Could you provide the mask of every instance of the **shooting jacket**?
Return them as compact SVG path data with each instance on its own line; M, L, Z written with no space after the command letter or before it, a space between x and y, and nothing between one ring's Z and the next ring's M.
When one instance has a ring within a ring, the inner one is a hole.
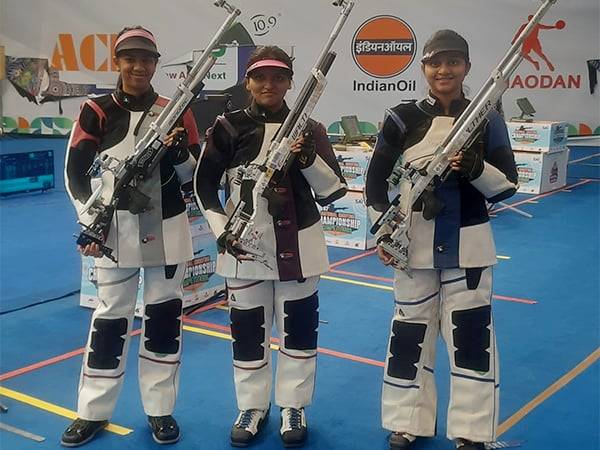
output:
M169 149L162 158L159 165L149 178L138 185L139 190L150 197L151 210L138 214L132 214L128 209L128 199L125 195L119 200L105 244L113 249L113 254L118 260L118 266L106 257L96 259L96 267L136 267L169 265L181 263L193 259L190 229L181 188L182 184L191 182L196 161L193 153L199 154L199 135L192 115L189 109L184 116L183 123L188 135L188 147L177 150ZM168 102L167 98L159 96L152 90L139 97L132 96L118 90L111 94L89 99L83 104L79 116L73 126L66 153L65 174L66 189L78 213L79 222L90 224L94 216L87 213L79 214L80 209L90 197L93 191L101 182L103 186L102 197L108 200L113 193L114 177L110 172L104 172L101 178L93 178L87 173L96 156L111 157L122 160L134 152L136 143L146 132Z
M486 202L493 203L506 199L516 193L518 177L505 123L500 115L494 110L489 114L481 136L473 145L473 149L483 156L484 168L480 176L470 181L453 170L444 182L435 186L435 195L444 205L442 210L433 220L425 220L422 211L413 210L408 235L411 240L409 247L409 267L414 268L453 268L486 267L496 263L496 252ZM374 222L389 206L387 181L398 158L404 164L408 161L418 166L427 162L450 129L455 118L463 112L469 103L464 97L452 103L449 117L444 117L442 108L434 97L430 96L423 100L400 104L387 111L367 173L365 195L370 218ZM386 226L378 230L378 237L392 230Z
M311 120L309 124L313 132L316 156L311 164L302 168L295 162L277 185L270 205L264 197L260 197L257 207L255 230L262 234L259 248L265 252L270 268L260 263L252 261L239 262L228 253L220 253L217 259L217 273L228 278L252 279L297 280L325 273L329 270L327 251L319 211L315 204L326 205L344 196L346 191L346 185L323 126ZM248 108L219 116L207 133L206 144L194 178L195 191L198 203L217 238L223 233L227 222L240 198L240 186L234 182L239 168L249 162L263 163L272 140L289 112L287 105L274 114L253 104ZM219 198L218 191L223 174L225 174L226 203L224 207Z

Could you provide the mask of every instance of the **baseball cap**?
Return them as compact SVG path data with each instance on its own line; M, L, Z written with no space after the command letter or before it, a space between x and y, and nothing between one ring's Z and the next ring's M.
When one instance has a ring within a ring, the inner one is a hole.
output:
M154 36L147 30L140 28L136 28L126 31L118 37L115 46L115 55L126 50L141 50L146 51L152 54L156 57L160 57L160 53L158 52Z
M425 44L422 57L421 62L425 62L440 53L444 52L453 51L461 53L464 55L467 62L469 61L469 50L467 41L455 31L446 29L435 32Z

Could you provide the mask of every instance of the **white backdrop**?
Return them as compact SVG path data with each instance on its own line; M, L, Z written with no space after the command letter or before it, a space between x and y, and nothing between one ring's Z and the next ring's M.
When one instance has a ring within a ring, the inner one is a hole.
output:
M334 46L339 55L330 73L328 86L313 116L329 126L343 115L356 114L360 120L376 124L382 119L384 109L406 99L421 98L426 92L419 61L425 41L438 28L452 28L463 34L470 44L473 67L466 83L474 94L505 53L514 34L541 3L537 0L359 0ZM208 0L180 0L172 2L153 0L43 0L2 0L0 8L0 44L4 45L7 57L48 59L50 68L57 69L60 82L93 84L97 88L107 88L114 84L117 75L110 67L111 36L126 25L142 24L154 32L162 55L161 64L154 81L155 89L164 95L171 96L174 81L168 77L177 77L180 63L190 59L194 50L201 50L226 17L226 12ZM506 117L517 115L516 98L527 97L537 110L536 120L567 120L571 134L600 133L599 88L591 95L587 60L599 59L600 25L600 6L598 0L559 0L542 21L546 26L564 21L562 29L540 29L538 43L554 70L535 53L530 54L539 65L538 71L530 61L524 61L511 81L512 88L504 95ZM240 21L255 45L276 44L293 50L295 58L295 88L290 94L291 101L303 84L339 13L329 0L233 0L242 10ZM81 97L62 99L60 107L56 101L37 104L20 95L8 79L1 82L4 131L62 134L66 132L82 101ZM353 38L384 40L408 37L399 28L413 32L406 42L413 42L414 57L411 63L398 63L398 57L379 56L360 67L353 55ZM237 64L245 63L235 49L228 49L217 67L209 88L220 89L239 81ZM363 69L391 73L394 65L407 67L400 74L387 78L368 75ZM360 27L373 17L394 16L387 23L379 18L369 26ZM392 83L397 91L388 90Z

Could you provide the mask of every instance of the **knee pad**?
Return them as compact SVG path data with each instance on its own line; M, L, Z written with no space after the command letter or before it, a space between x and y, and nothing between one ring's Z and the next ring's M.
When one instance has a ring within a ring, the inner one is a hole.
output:
M158 304L146 305L145 310L144 336L146 340L144 344L146 350L154 353L165 354L176 354L179 350L180 344L177 339L180 335L180 331L181 321L180 317L182 313L182 303L181 299L174 299Z
M167 265L164 267L165 273L165 278L168 279L173 279L176 273L178 265L176 264L174 265Z
M284 312L286 316L284 319L284 330L285 334L284 347L287 349L302 350L314 350L317 348L318 326L318 296L316 292L308 297L303 299L284 302Z
M488 350L490 346L490 331L488 327L491 322L491 306L488 305L470 309L452 312L452 322L456 327L453 331L453 342L456 349L454 356L456 366L462 368L483 372L489 371L490 361L490 354Z
M466 268L465 271L467 288L470 290L476 290L479 285L481 278L481 276L485 268Z
M127 318L115 319L106 319L96 318L93 323L93 330L90 342L91 351L88 355L88 367L95 369L116 369L119 365L119 358L123 353L123 349L125 341L125 336L127 332Z
M387 372L388 376L395 378L409 380L415 380L417 373L416 363L419 361L422 350L420 346L424 341L425 334L427 325L423 324L394 321L392 328L392 336L390 340L390 350L391 356L388 362L388 368Z
M239 361L259 361L264 359L264 355L266 350L263 345L265 338L265 331L264 326L265 322L264 315L264 306L254 308L245 310L234 308L230 309L231 333L233 340L233 359Z

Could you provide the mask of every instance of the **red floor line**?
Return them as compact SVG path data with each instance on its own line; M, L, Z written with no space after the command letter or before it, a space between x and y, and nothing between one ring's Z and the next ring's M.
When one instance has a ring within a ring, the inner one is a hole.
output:
M384 367L384 362L379 361L354 355L329 349L327 348L318 347L317 352L340 358L375 366L380 367ZM193 319L185 318L183 322L207 328L226 332L230 334L230 328L227 326L210 323ZM272 338L271 342L278 345L280 341L278 338Z
M365 274L358 273L347 271L333 269L329 271L332 273L362 278L385 282L394 283L392 278L381 277ZM537 304L537 301L527 299L512 297L493 294L493 298L499 300L508 301L526 304Z
M197 314L216 308L223 305L227 304L227 300L225 299L199 308L193 311L194 312L190 315L186 315L186 317L190 317Z
M2 374L0 374L0 382L4 381L8 379L16 377L24 374L65 360L79 355L84 353L86 347L83 347L61 355L59 355L54 357L31 365ZM132 331L131 336L135 336L141 334L141 328L136 330Z
M500 300L514 302L526 304L537 304L538 302L534 300L530 300L526 299L511 297L494 294L493 293L493 298Z
M337 267L344 264L366 257L376 253L377 249L371 249L373 250L366 251L362 253L336 262L330 265L330 269L333 268Z
M83 354L85 350L85 346L67 353L42 361L8 372L0 374L0 382L4 381L47 366L58 363L73 357ZM224 300L204 307L194 312L194 314L215 308L227 302ZM141 334L141 328L136 330L132 331L131 336L135 336Z
M586 179L571 185L565 186L561 188L542 194L517 202L508 205L497 209L492 210L493 213L497 213L510 208L524 204L530 203L532 201L547 197L563 191L566 189L571 189L578 186L590 183L592 180Z

